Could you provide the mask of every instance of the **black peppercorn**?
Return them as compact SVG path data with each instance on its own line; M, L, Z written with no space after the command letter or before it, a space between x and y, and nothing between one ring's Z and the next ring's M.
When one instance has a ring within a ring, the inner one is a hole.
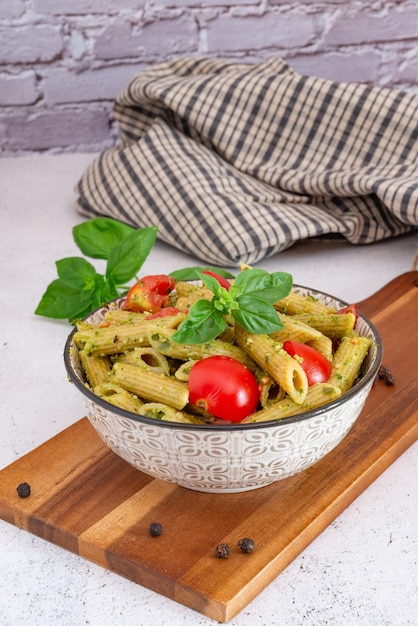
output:
M255 547L254 541L252 539L248 538L243 538L238 541L237 546L240 547L241 551L245 553L250 553L254 551Z
M378 373L378 377L384 381L387 386L391 386L395 384L395 378L388 367L382 365L379 369Z
M149 532L151 536L155 537L161 535L163 528L161 524L157 522L154 522L150 524L149 528Z
M230 549L227 543L221 543L217 545L215 549L215 553L216 557L221 558L226 558L228 557L230 553Z
M23 482L18 485L17 490L18 495L22 498L26 498L30 496L30 492L31 492L30 486L27 482Z

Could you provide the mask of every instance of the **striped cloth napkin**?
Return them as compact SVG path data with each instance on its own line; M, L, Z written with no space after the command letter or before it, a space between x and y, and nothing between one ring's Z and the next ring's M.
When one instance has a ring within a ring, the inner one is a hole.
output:
M133 76L114 102L114 114L122 133L119 146L104 151L87 169L78 184L78 211L85 216L109 216L135 226L159 226L159 239L208 263L223 266L238 266L241 262L253 264L306 238L336 234L355 244L366 244L412 231L418 226L418 94L361 84L337 82L299 75L278 57L253 66L215 58L192 57L173 60L156 65Z

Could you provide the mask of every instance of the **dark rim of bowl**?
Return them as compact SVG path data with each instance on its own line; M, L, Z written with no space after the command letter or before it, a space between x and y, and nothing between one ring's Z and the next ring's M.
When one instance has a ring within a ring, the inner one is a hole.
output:
M376 344L376 357L374 363L367 373L363 376L346 392L336 399L317 408L295 415L261 422L241 423L233 423L229 422L212 424L213 423L196 424L183 422L165 421L133 413L112 404L97 395L88 387L86 383L80 380L72 367L70 354L76 327L72 331L66 341L64 349L64 363L70 381L75 384L79 391L90 400L107 410L129 419L148 425L189 430L232 431L275 427L285 425L319 416L331 409L343 404L376 377L383 358L383 349L381 337L374 324L363 314L359 310L359 315L365 322L373 333ZM327 293L299 285L293 287L306 290L316 294L330 298L341 304L341 308L349 304ZM94 310L88 317L93 314Z

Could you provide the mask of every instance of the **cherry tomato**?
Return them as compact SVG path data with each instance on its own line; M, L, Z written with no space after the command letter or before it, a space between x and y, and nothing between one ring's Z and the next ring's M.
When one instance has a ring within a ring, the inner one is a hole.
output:
M230 286L230 284L228 280L224 277L210 270L203 270L203 272L201 273L211 276L217 280L219 284L227 290L229 290Z
M188 383L190 403L203 408L215 416L228 421L239 422L256 410L259 402L260 393L256 378L248 368L231 357L218 355L205 358L195 363L191 368Z
M185 311L180 311L178 308L174 307L166 307L161 309L161 310L146 317L145 320L150 320L158 318L173 316L181 312L187 312Z
M148 311L151 313L156 313L169 304L169 294L175 286L175 279L166 275L151 275L143 277L132 286L127 295L123 309L138 312Z
M331 374L332 364L325 356L307 344L291 341L285 341L283 344L283 349L293 357L299 357L301 366L306 373L309 385L326 382L329 378Z

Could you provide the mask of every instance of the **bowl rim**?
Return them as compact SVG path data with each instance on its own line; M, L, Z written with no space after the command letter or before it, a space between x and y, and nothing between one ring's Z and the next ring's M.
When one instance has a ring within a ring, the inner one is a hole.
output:
M359 310L358 314L369 327L374 337L376 345L376 358L369 371L347 391L338 398L316 408L296 415L259 422L241 423L225 421L225 424L217 422L216 424L210 423L199 424L183 422L165 421L133 413L108 402L93 392L86 383L80 380L71 364L71 351L73 347L73 337L77 329L75 327L66 339L63 356L66 370L69 380L76 385L79 391L91 401L105 409L122 417L147 425L185 430L208 430L215 433L219 432L247 430L284 426L316 417L343 404L376 377L383 358L383 348L381 336L373 322ZM331 299L338 302L343 307L350 304L324 291L296 284L292 288L299 288ZM101 306L83 319L87 319L96 312L124 298L122 297Z

